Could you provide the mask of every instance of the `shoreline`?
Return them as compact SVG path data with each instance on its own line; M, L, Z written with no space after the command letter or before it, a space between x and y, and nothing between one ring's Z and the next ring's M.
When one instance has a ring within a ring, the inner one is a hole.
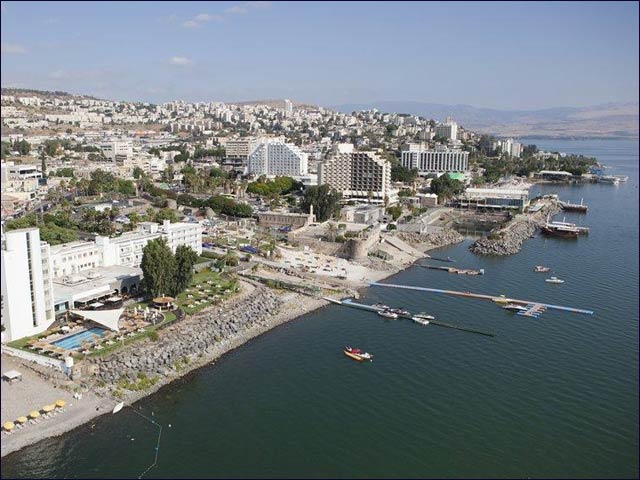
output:
M88 398L81 400L82 415L70 416L68 412L56 419L65 418L61 423L55 423L55 419L46 425L46 430L23 431L3 438L0 458L15 453L22 449L53 437L58 437L77 429L97 418L110 413L113 407L121 401L127 407L131 407L140 400L151 396L170 385L176 380L185 378L202 368L213 364L224 355L248 343L253 339L298 318L327 306L331 302L297 293L287 292L278 294L279 299L283 300L275 314L269 316L262 322L240 331L230 337L218 342L199 357L194 359L180 371L171 371L164 375L159 376L157 382L145 390L128 392L123 398L115 398L105 389L95 388L83 394ZM243 291L223 307L227 310L246 302L257 289L271 290L253 281L242 277ZM385 275L377 278L378 281L389 278L415 265L417 261L428 256L427 252L448 247L459 242L453 240L450 244L432 245L423 251L423 256L392 270L384 271ZM199 313L166 329L174 330L184 326L184 322L193 322L203 315L214 313L214 309ZM361 285L355 289L360 296L369 285ZM71 414L77 405L70 405ZM140 342L148 344L149 339ZM101 410L94 410L95 406Z

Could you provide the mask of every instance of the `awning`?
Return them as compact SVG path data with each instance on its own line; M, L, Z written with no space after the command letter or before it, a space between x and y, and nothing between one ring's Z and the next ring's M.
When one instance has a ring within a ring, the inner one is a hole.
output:
M98 308L104 306L104 303L98 302L94 302L89 305L89 307L94 308Z
M74 300L75 303L86 303L105 297L109 295L113 295L116 291L112 289L113 290L106 290L99 292Z
M122 297L118 296L111 296L113 297L109 297L106 301L111 302L117 302L122 300Z
M93 311L71 310L71 313L104 326L113 331L119 331L118 323L119 319L123 312L124 308L112 310Z

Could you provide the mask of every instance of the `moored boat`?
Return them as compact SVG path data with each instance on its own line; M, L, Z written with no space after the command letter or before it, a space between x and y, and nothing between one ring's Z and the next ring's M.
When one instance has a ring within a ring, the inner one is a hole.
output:
M396 319L398 318L398 314L390 311L382 310L384 311L378 311L378 315L379 315L386 318L392 319Z
M348 357L359 362L369 361L373 361L373 355L367 352L363 352L359 349L356 348L346 347L343 352Z
M553 223L547 223L541 227L542 233L546 235L561 238L572 238L570 239L578 238L579 233L579 229L571 225L552 222Z
M431 320L433 320L436 318L431 315L427 314L423 312L412 316L412 320L416 322L417 323L424 325L429 325Z
M509 303L511 304L504 305L502 308L506 310L518 312L521 311L527 311L527 308L523 306L517 304Z

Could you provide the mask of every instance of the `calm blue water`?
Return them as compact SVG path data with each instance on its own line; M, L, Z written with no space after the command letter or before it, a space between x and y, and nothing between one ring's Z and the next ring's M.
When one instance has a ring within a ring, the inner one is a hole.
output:
M605 478L638 477L638 143L621 141L537 142L543 148L595 155L612 167L611 173L630 175L627 184L542 187L543 192L557 192L562 199L578 201L583 198L590 208L588 215L566 214L567 219L591 227L591 235L570 242L541 236L527 241L521 253L507 258L479 258L468 251L469 241L438 253L457 259L457 266L486 269L483 277L460 276L413 267L385 282L498 294L595 310L594 316L548 311L536 320L508 313L489 302L375 287L366 292L364 303L379 302L431 313L441 321L496 333L494 338L404 321L385 321L375 314L332 305L274 330L135 405L164 426L158 464L148 475L161 478L274 478L505 477ZM127 407L120 413L99 418L94 429L84 426L60 438L49 439L2 459L3 477L104 478L135 478L153 462L157 437L156 428ZM347 344L375 354L373 363L359 364L346 358L340 350ZM531 271L534 265L547 264L567 283L555 286L544 282L548 275Z
M64 338L60 340L53 342L53 344L59 347L69 350L74 350L79 349L82 345L82 341L93 341L95 336L102 337L105 335L106 331L105 329L99 327L95 327L90 329L80 332Z

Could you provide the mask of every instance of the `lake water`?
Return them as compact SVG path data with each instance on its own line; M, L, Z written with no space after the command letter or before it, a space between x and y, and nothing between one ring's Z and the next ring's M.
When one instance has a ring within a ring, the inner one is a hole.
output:
M563 200L583 201L590 206L588 215L566 214L567 219L591 227L590 235L571 241L539 237L528 240L520 254L504 258L477 257L468 251L469 241L438 253L456 259L456 266L486 269L483 277L465 277L413 267L385 282L497 294L595 310L594 316L548 311L537 319L512 315L490 302L376 287L369 288L363 302L388 304L431 313L441 321L496 333L494 338L404 321L386 321L374 314L338 306L329 306L274 330L136 404L138 410L163 425L158 464L146 476L166 478L183 477L261 478L286 477L638 477L638 142L621 141L535 141L541 148L594 155L611 167L610 173L629 175L627 184L535 187L538 191L557 192ZM2 477L94 478L137 478L154 460L157 428L127 407L121 413L99 418L93 431L88 424L59 438L49 439L2 459ZM375 361L368 364L356 364L341 353L343 345L357 346L375 354ZM532 273L536 264L552 266L553 274L567 281L562 286L545 283L546 274Z

